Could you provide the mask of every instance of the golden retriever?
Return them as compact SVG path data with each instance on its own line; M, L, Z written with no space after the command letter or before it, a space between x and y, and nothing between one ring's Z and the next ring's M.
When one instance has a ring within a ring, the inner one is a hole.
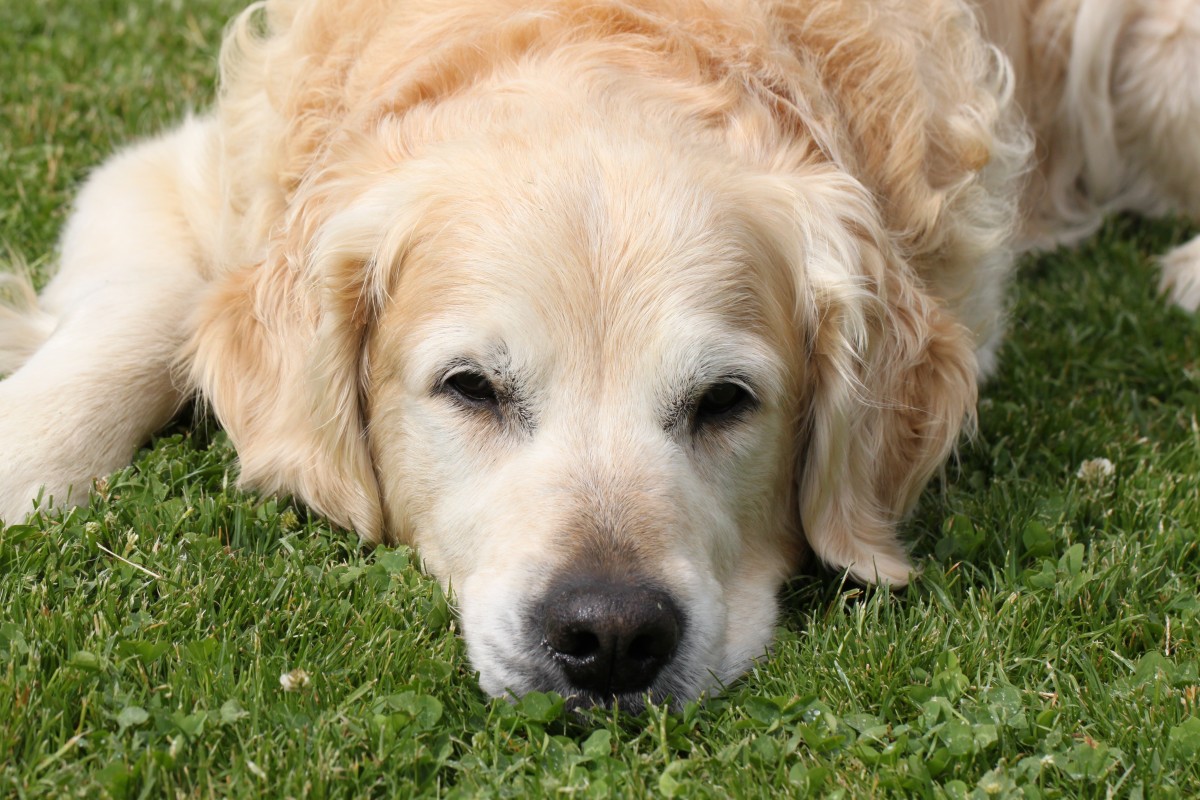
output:
M116 156L86 182L63 238L59 270L40 296L0 317L0 516L19 521L41 493L58 503L84 500L92 479L118 467L194 393L210 404L238 450L243 485L294 496L369 542L408 542L457 598L471 660L492 695L554 689L584 704L692 698L740 675L770 644L779 587L809 552L860 581L905 584L913 568L896 528L971 422L978 384L993 368L1005 318L1005 287L1018 249L1080 236L1112 209L1200 213L1200 0L265 0L234 22L221 55L222 89L214 111ZM1182 305L1200 303L1200 245L1193 241L1164 260L1164 285Z

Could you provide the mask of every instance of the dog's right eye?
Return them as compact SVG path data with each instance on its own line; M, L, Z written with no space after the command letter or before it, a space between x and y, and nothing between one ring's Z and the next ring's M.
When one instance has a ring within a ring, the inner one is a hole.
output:
M724 381L712 385L700 398L695 406L694 423L698 426L719 423L737 418L745 410L754 406L756 402L752 394L741 384L730 381Z
M489 379L482 373L471 369L453 374L445 380L445 386L469 402L480 404L497 405L499 401L496 390Z

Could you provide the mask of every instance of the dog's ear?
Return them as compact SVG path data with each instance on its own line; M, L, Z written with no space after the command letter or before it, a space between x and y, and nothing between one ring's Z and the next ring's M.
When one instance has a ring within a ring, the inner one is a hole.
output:
M356 204L326 218L317 209L330 198L314 195L290 218L286 233L270 245L266 261L227 274L201 308L196 332L185 354L191 381L209 403L238 451L241 485L263 491L289 493L341 526L355 529L367 541L383 540L379 493L370 457L363 412L363 341L382 295L370 284L381 259L395 258L399 248L387 209L395 199L372 197L368 191Z
M826 292L812 343L813 386L800 481L801 521L811 547L822 560L865 581L904 585L912 569L905 547L897 535L897 524L909 513L924 486L951 453L965 425L971 422L976 398L976 362L967 332L921 291L901 263L883 263L884 276L876 298L849 300L867 306L862 311L838 307L848 299Z
M897 526L913 507L923 487L950 455L965 427L973 424L977 387L977 366L971 335L927 293L916 275L888 240L866 192L848 177L831 173L792 184L790 192L792 238L799 239L788 258L797 288L805 340L806 417L798 452L800 520L810 547L823 561L837 569L847 569L857 580L904 585L913 569L906 548L897 536Z

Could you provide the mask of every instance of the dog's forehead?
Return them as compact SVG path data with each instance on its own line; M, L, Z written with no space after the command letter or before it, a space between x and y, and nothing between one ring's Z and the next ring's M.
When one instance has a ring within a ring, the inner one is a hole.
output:
M694 370L696 362L755 363L771 358L764 312L749 282L737 274L742 268L731 264L723 275L719 266L682 264L672 271L665 263L642 273L629 269L590 273L569 265L540 269L527 263L499 261L460 265L448 270L440 290L424 294L412 307L421 309L418 323L409 327L402 349L409 351L409 368L417 374L428 374L449 358L466 357L491 366L515 361L514 366L557 368L567 374L639 373Z
M452 350L477 357L499 345L595 362L596 358L630 367L691 353L768 358L787 302L770 276L774 266L742 216L735 196L718 181L673 173L668 164L651 164L644 149L624 152L612 163L598 163L595 157L535 169L503 170L475 182L475 192L446 198L454 213L440 215L429 234L419 237L400 273L384 323L404 332L396 344L411 371L425 372ZM504 185L492 188L489 183L504 178Z

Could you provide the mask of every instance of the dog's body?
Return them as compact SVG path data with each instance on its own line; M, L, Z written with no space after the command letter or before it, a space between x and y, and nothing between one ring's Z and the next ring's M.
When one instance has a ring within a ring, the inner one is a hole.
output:
M1111 209L1200 212L1200 89L1200 1L997 0L970 5L958 0L593 0L268 0L264 34L250 13L233 26L223 54L223 89L216 111L118 156L90 179L64 236L59 271L35 305L0 319L0 518L20 520L40 495L81 502L93 478L118 467L195 391L209 402L238 449L245 485L294 495L369 541L408 541L459 598L470 653L490 693L552 688L588 701L687 698L741 673L769 644L777 589L808 550L865 581L906 582L911 566L894 529L971 420L978 380L991 370L1003 325L1005 284L1017 249L1080 235ZM1200 246L1192 242L1167 259L1163 280L1181 304L1200 303ZM981 34L980 27L1011 56L1016 75Z

